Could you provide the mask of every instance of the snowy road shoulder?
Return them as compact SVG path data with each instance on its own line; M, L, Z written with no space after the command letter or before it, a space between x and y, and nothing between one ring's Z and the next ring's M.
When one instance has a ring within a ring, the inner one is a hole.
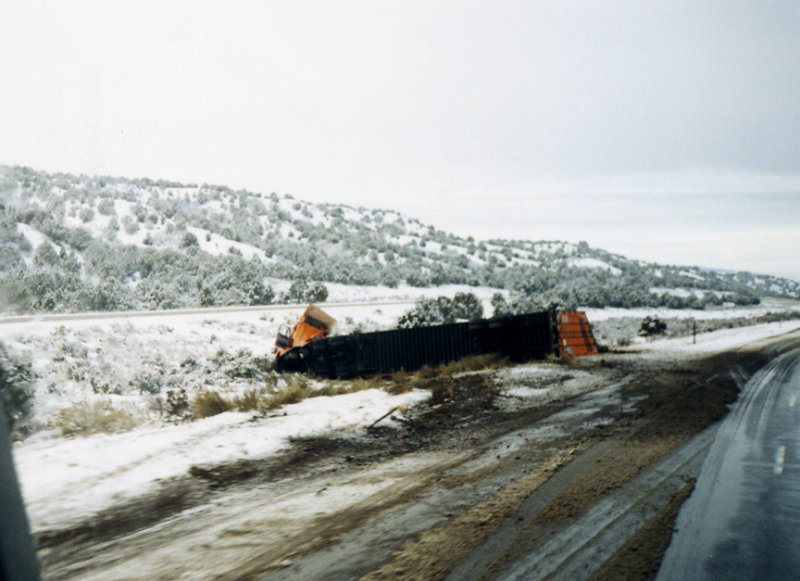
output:
M332 431L357 433L395 406L407 406L430 397L428 392L418 390L398 395L390 395L380 390L373 389L350 394L314 398L281 408L281 416L255 418L252 414L231 412L185 424L154 428L144 428L121 434L97 434L89 437L57 440L33 437L15 446L14 455L32 528L36 530L62 528L112 505L148 492L164 479L187 474L192 465L209 465L242 458L260 458L274 454L287 446L290 439L320 435Z
M640 342L630 347L631 351L640 351L663 352L670 351L688 353L710 353L742 348L749 344L756 343L794 332L800 331L800 321L794 320L759 324L731 329L722 329L711 332L698 334L695 339L691 336Z

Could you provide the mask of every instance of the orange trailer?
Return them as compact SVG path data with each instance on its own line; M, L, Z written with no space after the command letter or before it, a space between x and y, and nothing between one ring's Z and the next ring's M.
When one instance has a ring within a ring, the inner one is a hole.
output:
M581 311L560 311L557 316L559 356L566 358L577 356L589 355L598 353L597 348L589 323L585 313Z

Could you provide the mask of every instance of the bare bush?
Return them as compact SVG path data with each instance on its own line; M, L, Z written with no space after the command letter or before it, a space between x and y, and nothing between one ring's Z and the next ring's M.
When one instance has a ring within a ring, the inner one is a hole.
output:
M259 405L259 411L269 411L285 405L297 403L307 398L310 391L306 383L300 382L292 382L287 387L264 398Z
M198 418L203 418L213 416L233 409L234 405L231 400L223 396L219 392L212 390L206 390L197 394L192 401L191 406L191 410L194 416Z
M84 436L96 433L111 433L129 430L136 426L137 421L131 414L123 410L114 408L110 401L105 400L92 403L79 403L59 411L55 419L55 424L64 436Z
M413 388L413 384L411 378L408 374L401 370L392 374L384 388L386 392L392 395L397 395L411 391Z

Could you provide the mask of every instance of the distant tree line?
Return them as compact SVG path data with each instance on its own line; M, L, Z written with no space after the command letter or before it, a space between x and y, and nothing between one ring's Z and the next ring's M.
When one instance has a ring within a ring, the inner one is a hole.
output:
M760 298L747 288L725 296L710 289L682 296L668 291L654 291L650 278L638 276L634 273L627 273L614 277L609 276L601 271L582 270L571 277L555 276L548 273L532 273L513 287L510 300L498 293L493 297L492 302L496 314L514 314L538 311L553 307L571 311L580 307L599 308L611 307L620 308L640 308L701 309L730 302L740 306L760 304Z

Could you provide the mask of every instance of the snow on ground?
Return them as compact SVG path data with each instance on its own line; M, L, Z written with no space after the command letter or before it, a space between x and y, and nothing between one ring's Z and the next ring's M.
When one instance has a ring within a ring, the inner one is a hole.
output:
M502 392L505 396L523 399L535 399L543 403L550 400L555 390L553 386L540 387L558 376L560 371L552 365L539 362L531 364L516 366L498 371L495 376L496 385L501 386Z
M697 280L703 280L703 277L694 272L688 271L687 270L683 270L679 272L680 275L696 279Z
M49 241L46 236L37 230L24 223L17 223L17 231L27 239L33 249L35 249L41 244L46 241Z
M185 387L189 390L204 387L235 391L242 387L236 377L225 373L225 366L241 352L251 357L267 357L271 352L278 324L283 321L283 312L269 314L257 312L211 313L153 316L123 316L107 318L48 318L0 325L0 338L12 351L31 361L37 377L35 416L37 423L46 425L54 412L76 402L109 399L116 404L124 399L145 415L152 396L166 388Z
M640 339L630 349L637 351L656 351L691 352L695 353L704 352L719 352L738 348L770 338L794 332L800 331L800 320L791 320L754 325L729 329L722 329L711 332L698 334L696 339L690 336L651 341Z
M396 406L406 406L430 395L419 391L393 396L375 389L345 395L313 398L282 408L286 416L253 419L253 414L231 412L178 425L167 422L155 404L169 388L185 388L191 396L202 389L212 389L226 395L239 394L246 389L264 387L264 377L237 377L236 366L257 357L270 358L278 325L297 321L306 304L275 307L77 315L7 319L0 324L0 338L12 351L33 362L36 375L36 421L41 431L14 446L14 455L33 527L37 530L66 525L113 504L145 493L165 478L185 474L191 465L267 456L284 448L292 437L320 435L331 430L357 431ZM139 426L128 432L70 438L60 437L55 420L58 411L79 402L111 401L114 407L134 414ZM342 324L343 333L362 325L390 325L411 306L408 302L383 306L325 306Z
M662 295L666 294L672 296L676 296L682 298L687 298L691 296L695 296L701 299L705 293L709 292L717 296L726 296L720 292L710 291L699 289L676 288L658 287L651 287L648 292L655 294Z
M800 302L792 300L772 298L764 298L760 305L745 307L727 307L711 308L701 310L657 308L637 308L633 309L613 308L590 308L584 309L590 322L615 318L630 317L643 318L647 316L656 316L663 319L675 318L713 319L721 319L739 317L754 317L777 311L793 311L800 312Z
M268 307L89 314L0 319L0 340L13 352L32 362L37 378L36 422L46 428L50 417L60 409L81 401L111 400L136 416L139 423L147 423L158 412L156 399L165 395L167 389L185 387L190 396L202 389L214 389L234 396L263 384L263 377L248 377L236 368L253 358L271 359L275 335L280 324L293 324L307 305L266 306ZM338 321L337 333L366 332L393 327L399 317L413 306L413 299L422 296L450 296L465 289L456 286L427 289L408 288L392 289L378 287L349 290L332 285L331 294L342 300L356 301L388 291L398 293L381 304L326 303L322 306ZM800 309L797 302L788 305L774 299L756 307L694 311L677 311L665 309L587 309L590 323L617 317L642 318L647 315L700 319L757 316L772 310ZM494 289L473 289L484 302L486 315L492 312L487 303Z
M186 474L192 465L268 456L282 450L292 437L312 436L335 430L357 432L394 407L409 405L429 395L418 391L396 396L375 389L340 396L312 398L281 409L287 414L256 418L251 414L233 412L178 425L165 421L150 404L170 386L238 393L262 380L236 376L235 366L256 357L270 357L278 325L296 320L306 305L267 307L61 316L0 319L0 339L14 352L32 360L37 377L37 416L44 429L14 446L14 455L33 527L37 530L64 526L120 501L133 498L157 487L163 479ZM58 409L76 402L108 399L138 414L138 426L129 432L64 438L46 424ZM378 305L328 304L323 307L340 322L340 332L389 326L412 305L406 301L422 296L452 295L459 291L471 291L487 302L495 289L443 287L431 289L385 289L394 300ZM708 352L739 347L747 343L800 329L800 320L700 333L694 345L691 337L652 341L640 340L630 348L646 353ZM497 373L510 406L517 398L544 402L563 395L557 381L548 381L558 373L553 364L542 363L510 368ZM681 316L744 316L745 311L755 316L780 306L766 302L758 307L712 311L674 311ZM638 311L607 309L589 311L589 320L612 317L674 316L663 309ZM358 299L366 289L349 290L332 285L331 294L341 301ZM161 394L147 391L152 383L138 381L147 373ZM578 380L566 388L581 390Z
M268 263L275 261L267 257L264 251L249 244L234 241L202 228L187 226L187 232L193 234L197 239L199 247L202 251L214 256L228 255L233 248L240 253L243 258L249 260L254 257L258 258L261 262Z
M47 236L26 224L19 222L21 223L17 223L17 232L25 238L29 244L31 249L30 252L26 252L24 256L25 263L29 266L33 263L33 257L36 250L42 244L50 244L57 252L60 248L52 242Z
M567 262L568 266L580 268L594 268L608 271L609 272L614 275L618 275L622 272L617 268L612 266L605 262L595 258L585 257L574 257L568 259Z
M306 304L261 307L81 314L0 319L0 339L12 352L31 362L36 376L35 429L49 429L56 412L79 402L109 401L117 408L133 414L139 423L156 422L168 390L184 388L190 400L200 390L212 389L228 396L241 395L245 390L264 388L264 374L250 371L254 359L271 360L278 326L297 322ZM323 304L324 309L339 322L335 333L346 334L357 330L365 332L393 327L400 316L414 305L407 299L383 304Z
M153 490L165 478L186 475L192 465L208 465L231 460L269 456L287 446L290 438L317 436L333 430L354 432L370 424L395 406L406 406L430 396L428 392L418 391L393 396L376 389L336 396L314 398L282 408L286 415L254 419L253 414L230 412L185 424L141 429L119 434L97 434L87 438L64 439L31 438L15 446L14 456L32 528L38 530L62 527L110 506Z

